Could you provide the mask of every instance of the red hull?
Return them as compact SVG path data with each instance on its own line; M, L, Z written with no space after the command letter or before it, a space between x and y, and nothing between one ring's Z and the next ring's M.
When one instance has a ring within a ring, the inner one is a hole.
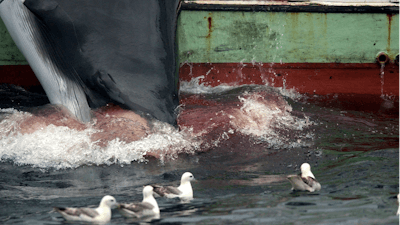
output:
M360 94L381 95L382 87L384 95L399 96L399 66L393 64L389 64L385 67L383 80L381 80L379 64L337 64L333 63L323 64L311 63L261 64L255 64L221 63L206 64L202 63L194 63L189 65L185 64L180 67L180 81L187 81L200 76L205 76L199 82L210 86L217 86L221 84L235 85L252 84L268 84L275 87L281 87L285 86L288 90L293 88L300 93L304 93L321 95L334 94ZM5 66L0 66L0 83L6 83L18 85L28 89L33 86L39 86L40 84L29 65L20 65L16 66L9 65Z
M378 64L343 64L329 63L325 64L311 63L260 64L219 63L208 64L200 63L195 63L191 64L183 64L180 68L180 81L188 81L200 76L205 76L199 82L209 86L216 86L222 84L234 85L253 84L258 84L263 85L267 83L271 86L278 87L284 87L288 89L294 88L299 93L311 95L315 94L320 96L308 100L327 103L331 106L337 106L346 109L365 110L390 112L390 114L398 114L399 89L399 66L392 63L387 65L384 70L384 76L381 80L380 72L380 68ZM7 66L0 66L0 83L7 83L21 86L28 90L35 90L40 84L29 65L25 65L13 66L9 65ZM197 99L187 98L186 96L181 96L181 102L187 104L203 104ZM382 99L381 96L382 90L386 97L389 102Z
M29 65L1 65L0 68L0 83L14 84L15 85L20 86L28 90L30 90L34 87L36 87L41 86L39 81L36 77L34 73Z
M384 77L381 79L380 65L368 63L352 64L320 63L287 63L281 64L277 63L273 64L268 63L262 64L257 63L255 64L247 63L243 64L233 63L215 63L211 64L199 63L183 64L180 69L180 81L189 81L195 77L204 76L199 82L209 86L217 86L221 84L235 85L250 84L268 84L275 87L284 87L288 89L294 88L297 92L301 93L322 95L337 94L354 94L381 95L383 89L383 94L399 98L399 66L395 64L388 64L384 69Z

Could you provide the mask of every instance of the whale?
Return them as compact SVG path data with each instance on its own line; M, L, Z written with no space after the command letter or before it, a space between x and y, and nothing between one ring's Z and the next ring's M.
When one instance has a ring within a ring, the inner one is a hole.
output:
M51 104L59 104L64 106L80 121L85 123L93 120L92 110L111 103L133 111L146 118L159 120L177 126L177 114L176 110L179 104L178 89L178 81L176 29L180 6L180 0L117 0L67 0L0 0L0 15L14 42L26 59L42 86Z

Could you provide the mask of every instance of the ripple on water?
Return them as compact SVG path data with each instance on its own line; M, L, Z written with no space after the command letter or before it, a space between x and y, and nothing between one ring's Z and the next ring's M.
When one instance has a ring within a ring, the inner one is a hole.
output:
M60 216L51 210L53 206L95 206L103 195L111 194L119 201L141 201L143 185L154 183L175 183L183 172L191 171L199 181L193 184L195 201L184 205L169 199L158 199L161 211L161 219L153 223L160 224L185 223L202 224L398 224L397 206L399 156L398 147L398 119L362 112L316 106L296 101L289 101L273 94L251 94L253 90L243 86L241 90L233 90L188 98L203 103L207 106L197 106L198 114L203 115L202 127L191 127L190 122L184 123L187 129L182 131L160 124L156 125L157 132L146 134L145 138L131 142L111 138L106 145L99 145L91 139L91 134L99 131L95 127L73 128L53 124L29 133L18 132L19 122L35 114L16 110L2 110L0 126L2 127L0 177L0 223L11 224L65 224ZM285 180L286 175L300 172L298 168L304 160L312 165L313 172L322 185L322 190L317 193L292 193L290 183ZM260 119L264 127L273 124L272 129L260 130L261 126L237 128L239 123L247 120L251 124ZM150 149L156 149L153 154L172 153L170 160L161 161L141 154L151 154ZM115 212L110 224L138 223L138 221L128 221ZM222 113L218 105L224 99L235 99L234 104ZM216 114L236 116L235 122L211 120ZM271 101L281 104L280 112L259 103ZM275 138L281 136L280 143L267 140L270 134ZM190 113L194 106L188 103L182 111ZM272 112L265 117L259 114L259 109ZM293 116L276 121L277 115ZM292 111L287 111L286 105L292 106ZM142 159L144 163L132 163Z

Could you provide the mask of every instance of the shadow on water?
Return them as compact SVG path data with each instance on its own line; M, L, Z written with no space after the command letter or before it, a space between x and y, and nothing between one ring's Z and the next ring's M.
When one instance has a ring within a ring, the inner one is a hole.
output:
M52 206L68 206L77 207L98 205L102 195L111 194L120 202L141 201L143 184L161 183L178 185L181 174L188 170L195 175L197 182L192 183L195 200L184 205L177 200L157 198L161 212L161 219L149 221L127 220L114 211L110 224L398 224L399 219L396 215L399 174L399 156L398 145L399 123L398 116L390 116L318 106L312 104L294 101L290 103L293 108L292 114L305 114L315 123L312 128L315 135L312 145L289 148L270 148L250 136L241 134L232 135L228 140L206 151L193 154L181 154L175 159L162 162L149 156L146 163L118 164L91 166L87 165L72 169L41 169L26 165L16 165L11 159L1 160L0 167L0 224L76 224L64 222L61 216L52 210ZM299 166L304 162L309 162L316 177L322 185L322 190L316 193L292 192L285 175L299 173Z

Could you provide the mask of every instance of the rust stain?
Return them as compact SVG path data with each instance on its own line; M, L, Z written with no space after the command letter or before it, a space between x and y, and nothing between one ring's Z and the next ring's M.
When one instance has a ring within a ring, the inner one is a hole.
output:
M212 17L211 16L207 18L208 22L208 36L207 34L206 38L210 38L211 37L212 29Z
M207 50L208 59L210 62L210 60L209 56L210 58L211 48L211 41L212 41L211 37L213 30L213 22L212 13L209 13L207 18L208 26L208 33L206 37L205 36L206 40Z
M388 43L386 51L387 50L388 53L390 50L391 34L391 27L393 14L392 13L388 13L387 15L388 21Z

